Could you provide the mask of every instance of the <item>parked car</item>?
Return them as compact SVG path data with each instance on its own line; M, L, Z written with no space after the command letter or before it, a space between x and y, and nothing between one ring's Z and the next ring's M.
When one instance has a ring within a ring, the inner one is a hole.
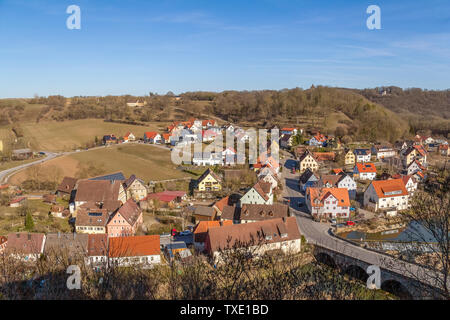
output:
M176 236L178 233L176 229L175 228L171 230L171 234L172 236Z
M187 236L192 234L192 232L188 230L187 230L180 232L179 235L183 236Z
M333 219L330 219L330 222L333 224L337 224L337 220L335 218L331 218Z
M349 220L350 221L348 221L345 223L349 226L351 226L355 225L355 222Z

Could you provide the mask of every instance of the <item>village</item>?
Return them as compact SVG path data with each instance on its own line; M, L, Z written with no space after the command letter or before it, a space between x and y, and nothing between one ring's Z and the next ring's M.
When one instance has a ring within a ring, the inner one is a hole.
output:
M401 227L396 218L409 208L411 200L421 183L433 177L430 163L447 160L450 155L448 142L444 139L435 139L418 135L411 141L399 141L394 144L371 144L364 142L345 145L336 137L293 127L279 128L280 141L267 141L267 151L259 155L256 163L250 164L241 159L234 147L225 147L221 153L207 152L193 154L192 161L182 164L192 170L201 170L201 174L183 187L168 190L156 181L145 181L133 174L127 178L121 171L83 179L64 177L54 192L28 198L17 186L5 184L0 186L2 195L8 195L9 207L19 209L29 202L42 202L51 205L48 215L66 225L57 232L47 233L24 232L33 219L32 215L26 216L23 226L17 226L22 231L0 235L0 253L13 255L24 261L35 261L52 250L70 247L85 257L86 263L97 268L111 263L123 267L135 264L147 268L157 265L189 260L194 254L202 254L212 257L216 263L220 263L220 256L234 244L260 238L258 254L275 251L294 253L301 251L306 242L297 212L307 213L314 221L331 226L337 236L354 231L368 230L367 226L372 225L372 233ZM149 131L139 138L129 131L121 137L106 133L102 139L102 146L107 147L119 144L148 144L152 147L170 149L199 142L207 145L226 132L233 136L236 143L252 144L248 131L233 124L220 125L214 120L192 119L182 122L173 122L165 132ZM148 229L148 222L155 219L166 222L163 229ZM22 151L23 157L31 156L29 150ZM272 154L279 154L278 160Z

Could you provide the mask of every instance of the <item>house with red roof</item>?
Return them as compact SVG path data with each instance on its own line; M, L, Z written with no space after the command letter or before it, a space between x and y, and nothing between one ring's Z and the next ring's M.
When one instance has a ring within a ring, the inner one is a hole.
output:
M157 202L160 207L168 207L172 208L175 207L184 200L186 199L186 192L182 191L162 191L164 192L150 193L140 204L142 209L147 209L143 205L146 201L150 207L154 207Z
M25 204L27 200L27 198L25 197L17 197L13 199L12 199L9 204L10 207L19 207Z
M297 135L298 131L296 128L292 128L286 127L281 129L281 134L284 135Z
M372 163L356 163L356 164L353 171L354 178L361 180L373 180L376 178L377 170L374 164Z
M129 132L127 132L123 137L124 144L125 143L135 141L136 139L133 133Z
M325 218L325 219L338 217L342 218L346 218L350 217L350 202L349 193L346 188L331 188L309 187L306 190L305 201L310 213L316 218L319 219Z
M139 236L117 237L109 238L109 246L108 257L112 265L123 267L137 265L144 268L161 263L160 235L145 235L143 236Z
M160 144L162 141L161 135L157 132L145 132L144 135L144 142L149 143L156 144Z
M228 220L222 221L214 220L216 221L200 221L195 227L193 233L194 241L194 245L195 249L201 252L204 250L204 246L206 239L207 233L209 229L214 228L225 226L234 224L232 220Z
M406 170L408 175L413 175L418 172L426 172L426 168L417 160L415 160L409 164Z
M317 146L319 147L326 146L328 140L327 137L319 132L317 134L312 137L309 141L309 145L312 146Z
M162 143L169 144L171 143L171 134L169 133L163 133L162 136Z
M399 211L408 209L409 193L405 186L403 179L392 179L388 180L384 180L372 181L364 193L364 206L375 211L385 211L387 215L395 215Z

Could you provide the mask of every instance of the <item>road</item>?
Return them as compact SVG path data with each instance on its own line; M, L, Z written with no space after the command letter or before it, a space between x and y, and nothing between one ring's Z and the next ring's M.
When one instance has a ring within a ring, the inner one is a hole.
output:
M306 205L298 206L299 201L304 203L304 197L300 191L298 183L299 173L293 174L290 169L297 163L291 154L284 153L285 157L282 161L283 168L282 172L283 190L283 194L284 198L290 200L290 211L292 215L296 217L300 232L306 239L308 243L322 247L368 263L372 265L376 265L389 270L406 275L409 274L419 275L421 281L435 286L435 282L431 279L429 271L416 265L407 263L373 251L368 250L335 237L331 233L331 225L327 223L323 223L315 222L307 211Z
M55 158L61 154L57 153L51 152L46 152L42 151L45 153L45 157L41 159L28 163L24 164L8 169L1 171L0 172L0 183L6 183L11 175L12 175L18 172L34 165L36 165L50 160Z

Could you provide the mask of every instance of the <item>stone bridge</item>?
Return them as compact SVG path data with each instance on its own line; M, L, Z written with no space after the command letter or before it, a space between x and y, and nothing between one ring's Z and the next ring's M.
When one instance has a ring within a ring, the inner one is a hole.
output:
M440 297L437 289L425 284L403 274L398 273L379 265L381 273L381 289L394 294L402 299L435 299ZM350 256L321 246L316 244L314 247L314 255L318 261L331 267L339 269L343 273L360 280L365 283L369 277L369 275L366 271L371 264L362 260Z

